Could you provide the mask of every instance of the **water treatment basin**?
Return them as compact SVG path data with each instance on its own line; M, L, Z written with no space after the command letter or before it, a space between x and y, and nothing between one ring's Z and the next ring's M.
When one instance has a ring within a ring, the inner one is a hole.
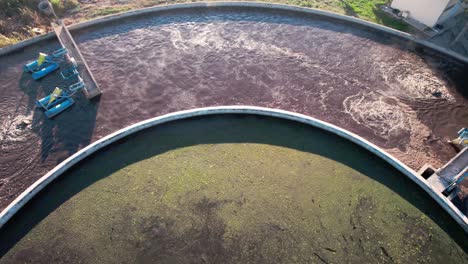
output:
M50 52L59 46L56 40L40 42L11 54L0 57L0 176L0 207L4 208L37 179L75 152L108 134L139 121L176 111L208 106L231 105L249 105L283 109L312 116L339 126L356 133L389 152L416 171L427 162L438 168L456 154L446 142L454 137L459 128L468 122L468 102L466 98L467 66L437 53L384 33L337 19L285 10L235 6L213 7L200 5L194 8L178 8L96 25L79 30L71 31L103 92L100 100L92 101L77 97L75 105L53 120L47 120L41 111L34 108L34 101L51 92L55 86L64 84L57 76L49 76L39 82L34 82L29 75L21 72L22 65L35 58L38 52ZM461 211L467 212L465 195L460 194Z
M382 263L394 262L467 263L468 234L435 201L464 221L468 208L466 181L457 194L458 209L425 188L411 170L396 159L416 170L426 162L438 167L455 155L455 150L446 143L468 120L467 65L412 42L381 31L327 16L277 8L196 5L166 9L71 30L103 93L98 100L90 101L78 94L75 106L50 121L34 105L34 101L64 83L56 74L35 82L20 68L42 51L49 52L60 46L56 40L45 40L0 58L0 208L4 208L43 175L61 168L56 166L72 155L118 130L144 120L183 110L222 105L251 105L286 110L304 115L302 119L314 117L350 131L373 143L378 156L341 137L307 125L273 118L241 114L193 118L159 125L130 136L92 155L64 173L35 196L0 229L0 263L103 262L122 263L158 261L162 263L186 262L207 263L241 262Z
M403 175L377 157L348 141L317 128L281 119L243 115L227 115L196 118L168 123L146 130L108 147L80 163L45 189L15 216L0 233L2 240L0 254L6 253L0 263L34 262L39 263L64 262L107 263L345 263L465 263L468 259L466 252L468 239L465 232L423 192Z

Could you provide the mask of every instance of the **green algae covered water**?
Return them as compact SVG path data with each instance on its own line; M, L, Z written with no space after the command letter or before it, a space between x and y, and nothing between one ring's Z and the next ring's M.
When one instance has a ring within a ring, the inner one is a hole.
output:
M467 263L467 236L448 215L414 184L381 160L355 145L328 133L297 123L270 118L247 116L213 116L170 123L140 133L102 151L82 162L51 185L29 204L6 226L0 232L0 263L133 263L408 263Z

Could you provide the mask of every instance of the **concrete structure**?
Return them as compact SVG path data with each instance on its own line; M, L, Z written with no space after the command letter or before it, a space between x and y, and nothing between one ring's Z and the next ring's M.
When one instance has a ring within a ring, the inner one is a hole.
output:
M76 61L77 65L77 69L85 85L83 90L87 98L90 99L102 94L97 83L88 66L72 36L63 22L60 18L59 20L56 14L51 3L47 0L42 0L38 5L38 9L42 12L48 16L53 16L54 20L51 24L53 28L58 39L62 46L68 50L68 55Z
M78 71L83 80L85 84L85 88L83 89L87 98L90 99L100 95L101 92L97 83L89 68L78 47L70 33L64 24L62 20L58 20L57 23L51 22L57 37L63 47L67 49L70 56L76 60L78 68Z
M464 6L461 0L393 0L391 4L392 8L400 10L403 17L407 17L416 20L425 25L429 27L433 27L437 24L441 23L450 18L463 11Z
M460 152L446 164L442 167L432 176L428 180L434 188L447 195L468 175L468 147L466 147Z
M392 156L368 141L350 132L335 126L308 116L285 111L256 107L229 106L225 107L212 107L178 112L158 117L141 122L111 134L87 146L64 161L32 185L9 205L5 210L0 213L0 228L4 225L9 219L41 190L71 167L96 151L120 139L149 127L171 121L197 116L216 114L252 114L277 117L304 123L320 128L343 137L368 150L386 161L408 177L424 190L440 205L447 211L464 230L468 233L468 218L441 193L433 189L429 183L420 175ZM265 3L243 2L211 2L209 3L194 3L152 7L104 17L70 26L70 30L88 28L103 23L141 15L170 10L182 10L191 8L210 7L245 7L262 8L276 10L283 10L313 15L359 26L384 33L421 46L445 54L468 64L468 58L424 40L420 40L408 34L393 29L355 18L319 10L283 5ZM18 51L29 46L45 40L55 38L55 33L50 33L11 46L0 49L0 56Z
M461 151L453 158L443 166L436 171L435 169L428 165L423 166L420 171L420 174L424 174L423 177L427 179L431 186L436 190L444 194L451 200L455 197L456 193L454 191L464 178L468 176L468 128L462 128L458 133L459 137L456 139L448 142L456 147L460 147ZM430 177L424 177L424 175L428 176Z
M211 107L182 111L164 115L143 121L127 127L111 134L89 145L65 160L48 173L42 177L32 185L11 203L5 210L0 213L0 228L10 219L29 201L49 184L54 180L62 175L69 169L76 164L101 149L123 138L145 129L169 122L184 119L209 115L236 114L244 114L266 116L285 119L310 125L334 134L350 141L383 159L410 179L431 196L468 234L468 218L457 208L453 204L450 200L441 193L433 189L429 183L420 175L388 153L358 135L336 126L309 116L282 110L259 107L247 106L222 106L220 107Z

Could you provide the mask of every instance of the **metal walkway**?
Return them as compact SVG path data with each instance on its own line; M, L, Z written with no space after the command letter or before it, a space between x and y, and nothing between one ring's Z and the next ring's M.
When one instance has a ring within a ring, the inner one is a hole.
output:
M433 174L432 176L428 178L428 181L434 189L445 194L445 195L449 195L451 191L455 189L456 185L462 182L464 178L468 176L468 147L466 147L461 151L453 158L447 163Z
M69 55L75 59L78 65L78 71L83 80L85 84L85 88L84 90L87 98L90 99L95 97L101 94L101 91L85 60L84 59L77 45L73 39L70 33L64 24L62 20L58 20L58 23L52 22L52 25L57 36L62 46L68 50Z

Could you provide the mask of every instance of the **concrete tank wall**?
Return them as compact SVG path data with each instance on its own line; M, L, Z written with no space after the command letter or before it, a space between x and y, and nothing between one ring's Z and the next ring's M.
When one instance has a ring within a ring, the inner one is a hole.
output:
M177 112L160 116L134 124L111 134L89 145L62 162L52 170L37 181L12 202L5 210L0 213L0 229L8 221L24 206L42 190L54 180L62 175L73 166L82 160L90 156L97 151L119 140L142 130L169 122L177 120L210 115L235 114L244 114L274 117L299 122L319 128L348 140L365 149L379 157L401 172L426 192L463 228L465 232L468 232L468 219L453 203L440 193L434 191L426 180L420 175L391 155L365 139L351 132L336 126L309 116L292 112L281 110L261 107L247 106L220 106L216 107L207 107Z

